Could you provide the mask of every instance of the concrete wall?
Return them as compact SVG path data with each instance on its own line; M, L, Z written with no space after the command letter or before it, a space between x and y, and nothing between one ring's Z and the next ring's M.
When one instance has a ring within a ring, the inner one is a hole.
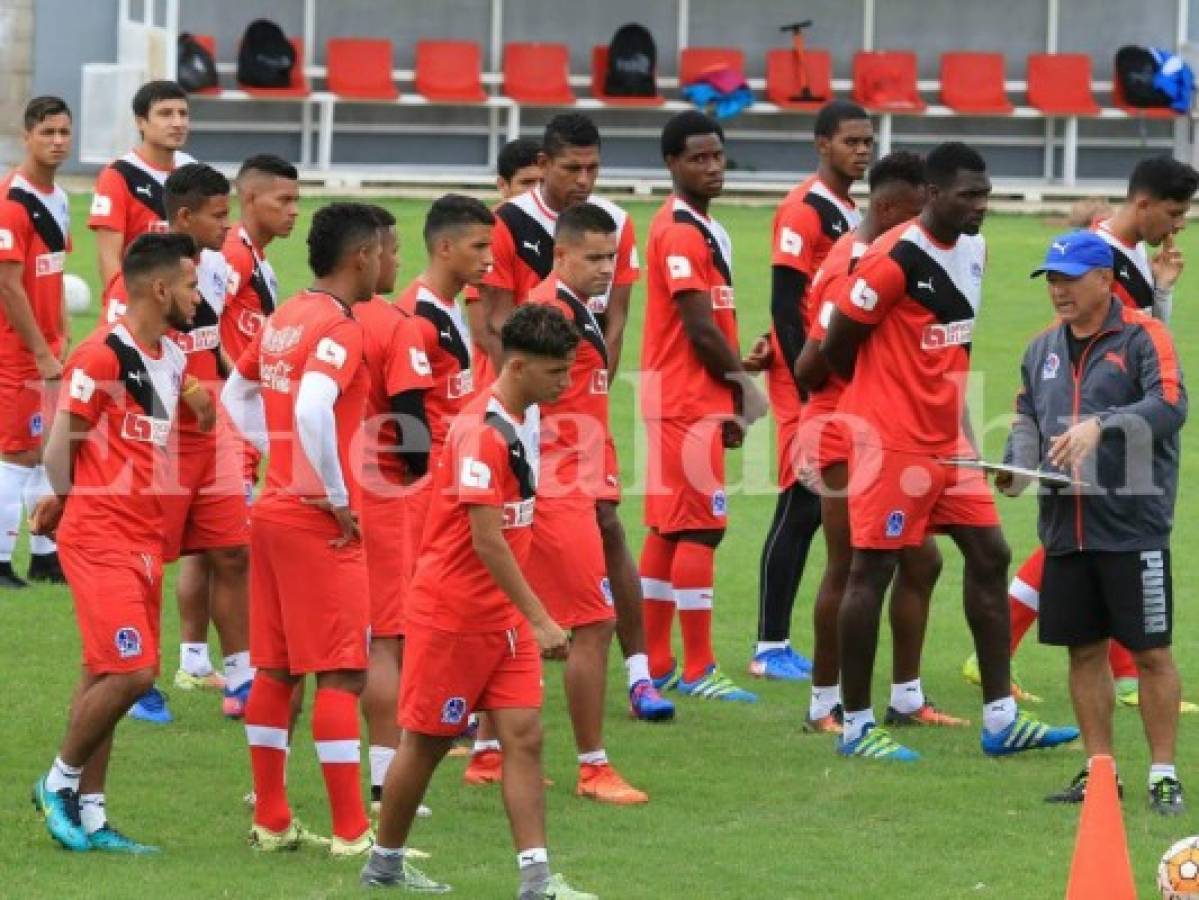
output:
M33 37L33 0L0 0L0 159L11 160L21 156L22 117L25 104L32 95L30 91L34 66Z

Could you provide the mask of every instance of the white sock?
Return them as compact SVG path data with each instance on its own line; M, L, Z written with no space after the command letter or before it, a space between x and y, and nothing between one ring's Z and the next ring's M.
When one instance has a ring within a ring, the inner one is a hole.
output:
M911 681L892 685L891 692L890 706L900 713L909 714L916 712L925 704L925 699L920 678Z
M372 849L372 853L384 859L402 859L405 854L405 848L386 848L376 844Z
M378 745L370 745L369 750L370 777L372 786L382 786L388 769L395 754L395 748Z
M790 644L788 639L783 641L759 641L756 643L755 656L773 650L786 649Z
M847 743L857 740L868 727L875 724L873 709L868 708L860 711L845 711L844 716L844 722L842 740Z
M32 474L27 480L24 487L24 503L26 511L32 511L41 498L53 493L45 474L44 466L39 465L29 470ZM38 555L45 555L56 551L56 544L51 538L30 534L30 553Z
M250 655L248 651L242 651L230 655L223 658L223 667L226 683L226 690L231 692L236 690L254 678L255 670L250 663Z
M46 777L46 789L51 793L55 793L63 788L67 788L73 791L78 791L82 768L69 766L60 757L56 757Z
M815 721L830 715L841 700L839 684L823 687L812 684L809 708L809 717Z
M80 818L86 833L91 834L101 829L107 823L105 807L105 795L100 792L80 795Z
M187 673L194 676L201 677L211 674L214 670L209 654L209 646L205 643L180 643L180 668Z
M983 711L983 721L985 729L994 734L1002 731L1006 728L1015 720L1017 713L1017 706L1015 700L1009 696L1000 700L985 704Z
M650 680L650 676L648 664L648 657L646 653L634 653L624 660L628 679L628 686L631 690L638 682Z
M32 468L0 461L0 562L11 562L13 551L20 531L25 488L34 471Z
M605 750L602 748L599 750L578 754L578 762L582 765L606 765L609 761Z
M1155 763L1151 765L1149 772L1149 786L1152 787L1154 783L1163 778L1177 779L1175 764L1161 764Z
M472 754L476 754L487 751L501 751L501 746L499 740L475 740L472 749Z

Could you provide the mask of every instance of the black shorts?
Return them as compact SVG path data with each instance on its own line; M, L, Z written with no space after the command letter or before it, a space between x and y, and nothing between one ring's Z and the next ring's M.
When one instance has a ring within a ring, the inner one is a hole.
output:
M1173 607L1170 550L1163 549L1125 552L1086 551L1047 556L1040 596L1039 638L1042 643L1061 646L1080 646L1113 637L1131 651L1170 647L1173 621Z

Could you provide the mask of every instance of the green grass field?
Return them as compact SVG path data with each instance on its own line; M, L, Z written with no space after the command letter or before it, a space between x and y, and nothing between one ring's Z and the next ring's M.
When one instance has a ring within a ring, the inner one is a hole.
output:
M555 664L547 667L546 759L552 866L603 898L1001 898L1017 900L1063 896L1078 812L1044 805L1042 795L1063 785L1082 765L1079 750L1064 750L999 761L984 758L978 748L979 693L961 679L958 668L972 647L960 608L960 557L946 541L944 574L937 589L925 654L925 688L946 710L970 716L977 725L961 731L904 734L926 759L914 767L843 761L835 756L831 739L801 734L808 688L757 683L757 706L724 706L680 699L677 722L664 727L633 723L625 715L622 666L612 653L607 746L622 773L653 796L647 808L607 809L574 798L574 751ZM165 848L161 856L139 860L67 854L52 844L28 803L29 788L54 756L78 662L78 640L66 589L38 589L0 596L0 683L6 684L0 752L0 897L136 897L325 898L358 896L356 864L335 864L315 853L259 858L245 846L249 817L241 801L250 777L242 728L221 718L215 697L171 693L176 724L163 728L130 722L120 727L107 804L118 827ZM976 334L974 416L990 455L1000 451L1024 343L1049 317L1043 284L1027 280L1055 227L1035 218L995 217L984 228L991 247L984 312ZM430 789L433 818L418 821L412 843L433 853L426 870L471 899L512 897L516 871L498 791L461 785L462 760L447 760ZM762 422L730 466L730 530L717 558L716 642L724 666L742 680L755 629L758 555L774 503L772 429ZM1175 840L1197 830L1195 813L1175 822L1149 815L1143 795L1147 761L1138 717L1117 711L1117 753L1128 791L1124 806L1134 868L1144 896L1152 895L1158 856ZM762 330L768 319L769 208L716 208L734 238L736 280L743 342ZM1199 571L1186 549L1196 538L1195 456L1187 455L1181 491L1176 549L1177 647L1185 682L1199 679L1199 639L1191 606ZM1063 654L1029 640L1019 659L1024 680L1047 700L1037 713L1055 723L1071 721ZM306 720L299 728L289 775L295 812L320 831L329 828L323 790ZM637 482L632 384L627 372L613 390L613 417L628 486ZM388 200L400 221L405 282L424 262L418 236L424 203ZM1017 563L1035 546L1033 498L999 504ZM291 240L269 248L285 293L306 285L302 222ZM822 570L823 548L818 546L809 563L795 614L794 642L810 653L812 596ZM75 198L76 250L68 268L88 278L97 297L94 248L85 222L86 197ZM1199 274L1189 273L1175 302L1175 328L1187 363L1191 336L1199 332L1199 311L1187 295ZM1197 792L1199 717L1190 717L1179 735L1181 778ZM164 628L164 684L177 666L177 618L168 582ZM884 634L876 680L876 711L883 712L889 676L889 638ZM623 507L635 553L641 544L640 500L630 492ZM637 287L626 369L636 367L643 288ZM642 238L655 205L630 204ZM1180 245L1199 269L1199 243L1188 231ZM91 327L82 317L74 322L76 337Z

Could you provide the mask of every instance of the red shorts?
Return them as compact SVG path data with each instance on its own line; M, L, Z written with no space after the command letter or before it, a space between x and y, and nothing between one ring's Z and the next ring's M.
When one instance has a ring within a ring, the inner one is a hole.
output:
M858 443L850 460L849 507L852 547L862 549L895 549L920 545L928 534L951 526L996 527L1000 522L988 482L981 471L947 465L925 454L883 449Z
M183 555L214 549L246 546L249 542L248 509L241 465L229 442L221 440L206 446L184 448L175 456L177 481L161 494L164 519L164 549L166 561L170 562Z
M826 414L818 414L804 417L800 425L796 446L804 467L818 473L831 465L849 462L852 440L849 428L838 413L834 412Z
M365 555L361 542L338 548L330 547L328 536L253 515L251 525L250 607L250 661L258 668L283 669L295 674L344 670L364 670L367 666L370 612L370 599Z
M541 657L527 624L506 631L471 633L445 631L422 625L411 626L406 637L399 701L398 723L405 730L436 736L456 736L466 728L469 715L480 710L541 708L543 694Z
M724 452L720 420L689 421L668 419L664 420L646 420L649 451L648 472L648 488L645 499L645 524L664 534L690 530L724 530L727 524L727 499L725 491Z
M0 381L0 453L15 453L37 450L41 447L44 434L52 420L54 407L54 392L47 392L42 382L35 377L27 382Z
M364 491L362 502L362 528L370 597L370 625L372 638L394 638L404 634L403 617L403 601L414 571L415 555L407 516L408 506L406 497L381 497Z
M81 548L67 542L58 546L59 559L69 584L81 638L84 667L93 675L131 672L148 668L158 673L162 595L162 558L155 554L108 548Z
M532 526L532 550L524 570L530 585L556 623L565 629L613 620L615 616L594 499L585 497L538 498Z
M619 463L613 438L609 432L605 442L605 451L603 477L603 484L597 492L596 499L619 504L622 497Z

